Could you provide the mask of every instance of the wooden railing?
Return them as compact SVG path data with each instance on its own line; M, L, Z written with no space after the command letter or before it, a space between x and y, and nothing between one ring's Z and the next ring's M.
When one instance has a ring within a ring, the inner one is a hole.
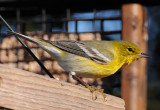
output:
M124 106L125 104L123 100L117 97L113 96L107 94L107 97L105 102L101 94L97 93L97 99L95 100L92 99L92 93L87 89L83 87L76 85L53 79L40 75L22 70L20 69L8 67L8 66L0 64L0 106L2 107L19 110L41 110L39 109L48 110L79 110L124 110L125 108Z

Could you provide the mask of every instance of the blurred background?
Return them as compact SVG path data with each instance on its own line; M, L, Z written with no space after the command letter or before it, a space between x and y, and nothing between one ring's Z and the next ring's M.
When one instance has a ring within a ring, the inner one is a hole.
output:
M36 38L40 38L53 41L58 40L81 40L79 41L88 40L119 40L123 38L123 14L125 10L122 11L122 7L127 4L133 4L138 3L143 7L145 14L144 20L145 22L144 24L147 29L146 32L145 40L147 43L148 53L152 58L147 61L146 73L145 74L147 78L146 84L147 102L145 109L150 110L160 110L160 67L159 69L160 61L160 50L159 52L160 43L160 4L158 0L150 1L152 0L146 0L135 2L131 2L128 0L122 2L114 0L110 1L101 1L103 0L95 1L72 1L67 0L62 2L45 0L46 1L41 0L0 0L0 13L7 21L14 31L29 35ZM6 36L7 29L0 20L0 63L14 67L23 69L29 71L44 75L48 77L45 73L32 57L24 50L22 46L17 40L14 36ZM58 79L76 84L78 83L75 80L63 70L51 56L35 45L26 41L24 41L31 49L49 71ZM91 79L81 78L90 85L94 85L99 88L103 88L105 92L116 96L121 97L121 78L122 80L121 70L116 73L116 74L106 78L100 79ZM139 110L145 110L141 108L140 108Z

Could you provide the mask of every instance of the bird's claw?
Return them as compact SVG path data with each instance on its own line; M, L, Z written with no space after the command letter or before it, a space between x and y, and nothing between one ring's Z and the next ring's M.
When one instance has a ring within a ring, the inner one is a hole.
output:
M95 92L97 92L101 93L104 99L105 102L106 100L107 95L104 93L104 89L98 89L94 86L88 86L90 85L84 86L80 85L83 87L87 87L85 88L89 89L92 94L92 99L95 100L97 99L97 93Z

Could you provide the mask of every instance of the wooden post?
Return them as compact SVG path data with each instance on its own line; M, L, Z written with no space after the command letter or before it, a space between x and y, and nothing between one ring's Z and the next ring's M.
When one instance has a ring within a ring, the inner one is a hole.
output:
M146 59L142 58L137 61L133 62L131 65L127 66L122 69L122 97L125 101L126 105L126 110L146 110ZM125 40L130 41L136 44L140 47L143 52L146 52L146 35L147 35L144 19L144 10L142 5L138 4L126 4L122 6L122 20L123 24L122 31L122 39Z
M120 98L113 96L107 94L107 101L104 101L102 94L98 93L97 92L97 97L99 97L95 100L92 100L92 93L87 89L83 87L76 85L57 80L47 77L33 73L18 69L9 67L5 65L0 64L0 107L11 108L9 109L20 110L124 110L124 105L125 107L124 101Z

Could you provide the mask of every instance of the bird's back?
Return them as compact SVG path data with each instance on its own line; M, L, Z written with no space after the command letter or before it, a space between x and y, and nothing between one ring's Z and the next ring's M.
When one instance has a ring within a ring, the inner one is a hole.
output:
M91 59L82 55L77 54L70 52L72 49L68 51L69 50L65 50L63 55L64 56L59 58L58 62L62 68L69 72L72 71L76 72L77 75L83 77L93 77L97 78L104 77L108 76L115 72L118 69L117 66L112 64L112 62L114 59L114 50L112 45L112 41L82 41L78 43L84 44L84 45L88 47L84 49L89 49L87 50L82 49L82 50L80 51L85 50L83 51L87 53L87 55L91 54L90 49L93 49L92 52L93 50L92 54L97 54L100 58L105 59L106 62L102 62L94 60ZM77 50L76 49L74 44L66 44L71 46L69 47L71 48L75 48L73 49L74 51L78 51L80 47L77 48ZM66 43L66 42L67 41L59 41L57 42L61 44ZM68 41L67 42L68 43L74 43L76 42ZM54 44L56 42L52 42L53 45ZM57 45L56 47L58 47ZM82 46L81 48L83 48ZM72 47L73 46L75 47ZM104 57L106 58L103 58Z

